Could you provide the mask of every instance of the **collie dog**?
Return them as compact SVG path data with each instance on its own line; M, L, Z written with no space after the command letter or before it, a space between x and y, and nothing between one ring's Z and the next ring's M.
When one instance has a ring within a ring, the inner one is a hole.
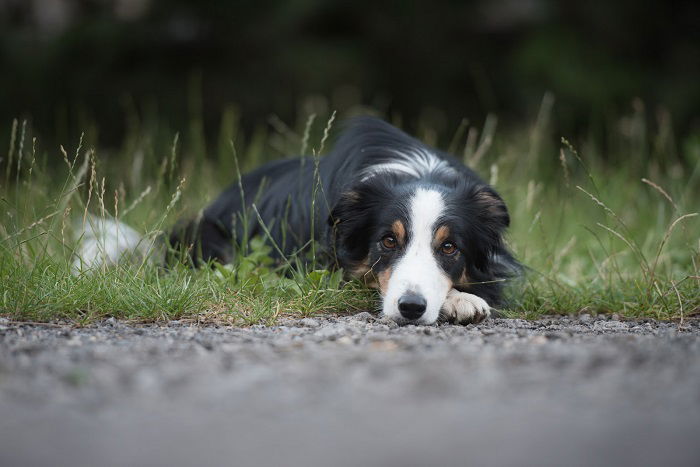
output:
M503 282L520 271L520 267L504 243L503 236L510 222L506 204L496 191L456 158L426 145L380 119L369 117L359 117L348 121L329 154L318 159L304 158L285 159L269 163L243 176L229 187L195 219L173 229L169 239L169 249L185 251L195 266L214 260L225 264L233 261L235 239L259 235L275 241L285 255L294 253L314 239L320 241L326 252L330 267L342 267L348 277L357 278L381 292L383 315L400 323L433 324L439 319L462 324L479 322L490 316L490 308L501 303ZM116 260L123 251L109 245L110 232L91 232L88 236L101 241L102 258ZM101 260L95 257L92 250L82 247L81 264L94 265ZM254 204L256 214L245 223L241 221L243 212L249 213Z

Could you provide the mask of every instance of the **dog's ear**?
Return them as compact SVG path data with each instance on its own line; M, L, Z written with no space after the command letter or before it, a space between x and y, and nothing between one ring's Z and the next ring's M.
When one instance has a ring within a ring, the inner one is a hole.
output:
M355 217L355 214L362 209L361 203L362 197L358 190L350 190L341 194L339 199L329 214L327 221L329 226L333 227L338 225L342 222L346 221Z
M510 225L510 217L505 203L498 193L491 187L487 185L482 185L473 192L473 201L474 205L477 209L477 215L481 221L491 228L499 233Z
M330 228L330 242L333 246L340 266L348 270L356 268L366 259L369 249L369 236L374 220L376 208L384 197L380 190L371 184L360 184L342 193L338 200L333 207L328 218L328 224Z
M494 258L509 255L504 245L503 235L510 222L508 211L503 200L493 188L485 184L466 184L463 188L462 196L458 196L461 206L462 214L467 221L465 225L465 233L468 237L468 243L472 246L467 249L470 269L468 273L471 279L476 281L493 279L496 265Z
M343 193L333 208L328 218L328 224L331 230L331 242L340 266L347 270L353 269L365 259L368 253L368 245L366 234L370 224L367 214L369 207L365 202L365 198L360 190L353 189Z

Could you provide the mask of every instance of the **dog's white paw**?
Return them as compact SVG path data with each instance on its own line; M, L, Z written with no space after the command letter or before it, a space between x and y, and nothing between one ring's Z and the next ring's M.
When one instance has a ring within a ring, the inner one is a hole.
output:
M486 301L475 295L459 291L451 288L442 307L442 314L448 321L462 324L479 323L490 316L490 307Z

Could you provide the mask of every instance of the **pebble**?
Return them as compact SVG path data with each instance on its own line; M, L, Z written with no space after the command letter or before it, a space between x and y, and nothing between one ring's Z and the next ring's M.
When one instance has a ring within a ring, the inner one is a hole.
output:
M361 312L351 316L351 320L369 322L375 321L375 316L374 316L368 312Z
M353 340L351 337L347 336L341 336L337 341L339 344L344 345L351 345L353 344Z
M320 322L316 319L310 318L304 318L298 321L300 326L312 328L316 328L320 326Z
M313 336L322 339L335 340L340 336L345 334L347 329L346 327L342 326L340 327L331 326L327 327L323 327L314 333Z
M546 336L540 335L535 336L531 337L530 342L533 344L537 345L541 345L546 344L548 340Z

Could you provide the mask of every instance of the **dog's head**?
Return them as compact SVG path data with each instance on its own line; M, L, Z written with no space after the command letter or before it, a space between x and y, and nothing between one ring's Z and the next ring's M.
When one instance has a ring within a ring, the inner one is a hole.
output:
M339 263L351 276L364 280L368 285L379 288L383 299L382 310L384 315L397 321L430 324L436 322L448 293L452 288L473 293L480 285L497 278L499 269L504 257L511 258L502 242L502 235L509 222L509 216L502 198L489 186L475 180L452 180L449 184L433 183L428 180L402 180L388 175L373 177L359 183L342 195L331 212L329 220L333 230L333 243ZM483 289L480 295L488 301L494 288Z

